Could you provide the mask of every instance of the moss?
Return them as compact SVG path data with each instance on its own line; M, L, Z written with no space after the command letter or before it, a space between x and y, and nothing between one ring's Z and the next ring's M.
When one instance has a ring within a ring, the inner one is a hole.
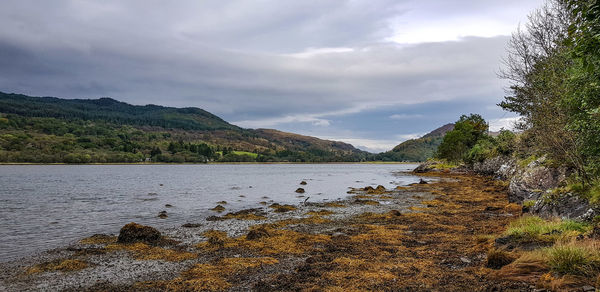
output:
M45 272L58 271L65 272L69 272L81 270L87 268L88 264L84 261L76 259L60 259L57 260L36 265L28 269L27 270L27 274L35 274Z
M534 200L526 200L528 201L524 201L522 205L527 208L531 208L535 205L536 201Z
M524 159L518 161L519 166L522 168L526 168L529 164L538 159L539 158L535 155L532 155Z
M179 251L157 247L151 246L144 243L139 242L132 244L111 244L105 247L108 251L123 250L129 251L133 253L136 259L141 260L161 260L177 262L182 261L193 259L197 257L197 254L192 253L183 251Z

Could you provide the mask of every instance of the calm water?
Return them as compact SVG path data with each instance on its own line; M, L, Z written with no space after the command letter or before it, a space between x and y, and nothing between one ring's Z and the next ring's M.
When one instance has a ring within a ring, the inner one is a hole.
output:
M202 222L206 216L215 214L210 210L218 201L227 200L227 211L259 206L260 201L273 200L280 203L299 203L305 200L294 192L302 180L307 181L305 196L310 197L309 201L332 200L345 197L348 187L358 187L381 184L388 187L416 182L419 178L395 172L413 169L417 165L381 164L277 164L273 165L44 165L0 166L0 261L6 261L39 251L61 246L96 233L117 233L120 227L131 221L163 228L177 226L187 222ZM163 210L168 211L169 219L158 219L157 214ZM172 204L172 208L165 208L165 204Z

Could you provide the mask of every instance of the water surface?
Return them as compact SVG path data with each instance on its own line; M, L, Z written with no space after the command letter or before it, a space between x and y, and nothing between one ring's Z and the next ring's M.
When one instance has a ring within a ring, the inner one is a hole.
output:
M177 226L187 222L203 222L204 218L215 213L208 210L224 199L227 203L227 211L260 206L259 202L272 200L276 202L296 204L308 200L314 202L344 198L349 187L359 187L382 184L388 188L416 182L418 177L397 172L413 169L417 165L403 164L269 164L219 165L24 165L0 166L0 260L7 261L39 251L58 247L96 233L117 233L120 227L131 221L163 228ZM158 213L164 210L168 212L168 219L157 219ZM302 198L294 191L300 186L307 191ZM298 185L303 179L308 183L304 186ZM167 209L166 204L174 205Z

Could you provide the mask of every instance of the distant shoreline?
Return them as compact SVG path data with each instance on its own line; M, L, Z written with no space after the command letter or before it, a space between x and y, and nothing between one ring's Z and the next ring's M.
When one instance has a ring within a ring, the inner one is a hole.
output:
M385 162L369 161L367 162L219 162L197 163L192 162L188 163L167 163L157 162L121 163L26 163L28 162L20 163L6 163L4 162L0 163L0 166L9 165L247 165L258 165L265 164L263 165L278 164L398 164L402 165L407 164L418 164L422 162Z

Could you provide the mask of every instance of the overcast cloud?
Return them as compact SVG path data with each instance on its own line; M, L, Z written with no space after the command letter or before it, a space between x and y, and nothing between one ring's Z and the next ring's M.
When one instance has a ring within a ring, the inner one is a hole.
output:
M476 112L489 119L494 129L508 126L514 118L495 106L503 97L503 83L496 75L508 36L532 9L541 5L541 1L396 1L386 0L352 1L296 0L232 1L43 1L0 1L0 91L69 98L95 98L108 96L134 104L158 104L172 106L197 106L212 112L237 125L254 128L265 127L345 141L371 151L388 150L401 141L424 134L437 127L455 120L463 113Z

